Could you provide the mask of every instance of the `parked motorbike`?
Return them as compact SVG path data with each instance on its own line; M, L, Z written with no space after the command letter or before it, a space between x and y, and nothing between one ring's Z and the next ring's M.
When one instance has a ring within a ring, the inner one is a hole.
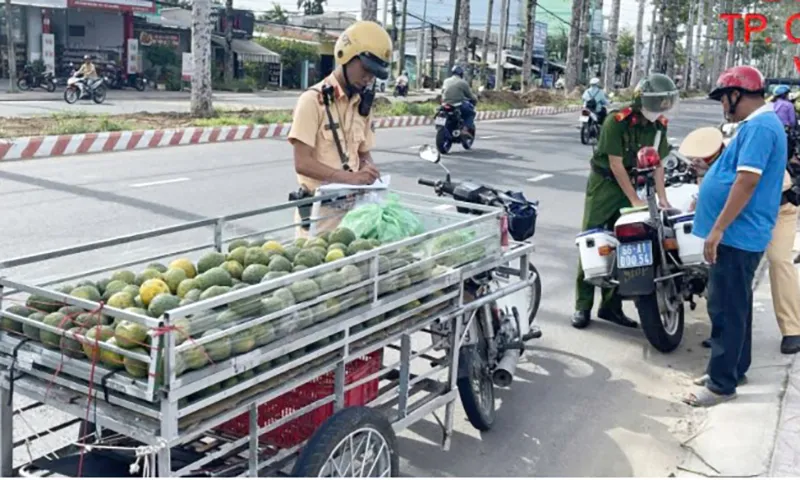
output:
M122 89L127 87L134 88L139 91L145 91L147 84L147 79L137 74L124 74L123 69L113 65L109 65L105 70L104 75L108 88L115 89Z
M22 91L28 91L37 88L42 88L52 93L56 90L56 80L52 72L39 72L35 70L31 64L26 64L17 81L18 88Z
M68 79L66 88L64 92L64 99L69 104L73 104L81 99L91 98L95 103L99 104L103 103L106 97L107 89L105 85L105 78L101 76L93 80L86 79L81 75L73 75Z
M476 130L474 126L468 130L471 135L463 135L464 122L461 116L460 104L453 105L442 103L437 110L434 118L434 122L436 130L436 146L439 152L443 154L448 154L452 147L454 142L460 142L464 148L468 150L472 148L476 134Z
M507 266L473 277L465 283L466 295L475 298L489 296L501 290L500 285L512 275L531 280L530 288L521 290L526 294L526 303L522 317L517 307L500 306L496 300L492 301L474 311L470 317L463 319L466 330L465 341L459 352L459 359L457 385L462 405L471 424L480 431L490 430L495 420L495 402L494 387L509 387L517 364L525 348L525 342L542 337L542 332L534 323L541 299L541 281L538 271L532 263L525 265L520 262L519 268ZM453 182L449 172L441 163L440 153L433 146L423 145L419 151L420 157L442 167L446 173L445 180L418 179L419 184L433 188L437 195L450 197L464 203L502 208L514 219L509 220L509 232L516 241L528 241L533 237L538 210L538 202L528 202L521 193L504 192L494 187L468 182ZM437 323L434 327L437 336L448 333L450 323ZM486 213L461 206L451 206L461 212L475 214Z
M708 279L708 268L703 255L704 240L692 234L694 213L685 213L676 209L662 209L657 205L655 186L655 170L662 162L654 147L645 147L638 153L635 182L643 190L647 206L622 209L622 214L615 224L613 233L596 228L579 234L576 240L586 281L599 287L616 287L619 295L625 300L634 300L646 339L660 352L667 353L675 350L682 340L684 327L684 302L688 301L691 308L695 308L694 296L705 295ZM682 201L673 197L669 198L670 203ZM680 161L680 154L674 152Z

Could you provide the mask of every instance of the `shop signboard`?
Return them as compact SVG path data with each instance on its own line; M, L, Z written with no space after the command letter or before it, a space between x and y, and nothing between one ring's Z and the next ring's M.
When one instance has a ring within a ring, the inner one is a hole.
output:
M267 75L267 80L270 85L275 86L280 86L281 82L281 75L282 65L278 63L270 63L266 65L268 70Z
M53 33L44 33L42 36L42 60L45 66L47 72L55 73L55 38Z
M13 5L27 6L41 8L46 8L63 9L67 8L67 0L13 0Z
M155 2L152 0L68 0L68 7L73 8L89 8L113 11L122 12L155 13Z
M138 40L134 38L135 39L127 39L127 72L130 76L130 74L139 74L139 44Z
M160 45L174 47L180 47L180 35L178 34L149 31L144 30L139 35L139 44L144 47L156 45Z

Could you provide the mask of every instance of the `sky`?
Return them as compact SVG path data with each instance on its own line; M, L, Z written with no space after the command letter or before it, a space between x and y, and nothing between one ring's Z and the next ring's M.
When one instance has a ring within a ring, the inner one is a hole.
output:
M427 2L428 17L431 22L445 24L451 23L454 10L455 0L408 0L408 11L421 16ZM235 0L235 6L260 11L270 10L275 2L288 11L297 11L297 0ZM637 17L637 0L621 0L620 28L635 29ZM356 14L360 13L360 0L327 0L326 11L343 11ZM571 9L571 0L541 0L542 5L546 5L549 10L558 15L568 15ZM473 11L470 19L475 27L482 28L486 25L486 12L479 12L479 5L487 5L486 0L473 0ZM521 23L519 5L522 0L511 0L511 21ZM492 20L493 26L499 25L499 12L501 0L495 0L495 13ZM649 25L652 12L652 8L649 4L645 14L645 26ZM604 0L604 16L609 16L611 7L611 0ZM379 11L378 18L382 18L383 0L378 0ZM566 27L567 25L555 19L549 18L539 18L554 23L560 23ZM406 25L414 25L410 18Z

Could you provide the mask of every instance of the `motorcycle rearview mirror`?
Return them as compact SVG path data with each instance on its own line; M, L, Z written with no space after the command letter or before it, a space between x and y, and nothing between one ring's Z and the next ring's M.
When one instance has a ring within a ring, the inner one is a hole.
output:
M441 159L441 155L436 148L430 145L422 145L419 150L419 155L422 159L432 163L439 164Z
M419 155L422 159L440 166L446 173L446 178L449 183L451 176L449 171L441 162L441 156L438 150L435 146L427 145L422 145L419 150Z

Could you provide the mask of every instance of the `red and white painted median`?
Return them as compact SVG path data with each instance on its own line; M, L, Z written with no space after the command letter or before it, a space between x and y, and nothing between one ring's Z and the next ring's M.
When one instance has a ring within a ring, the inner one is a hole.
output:
M199 144L286 137L292 124L283 124L213 127L191 127L174 129L110 132L0 139L0 160L20 160L119 151L125 151ZM517 110L478 112L475 119L481 121L520 117L538 116L574 112L580 110L579 106L561 107L550 107L544 106ZM433 124L433 118L424 116L404 116L402 117L386 117L373 120L374 129L420 126Z

